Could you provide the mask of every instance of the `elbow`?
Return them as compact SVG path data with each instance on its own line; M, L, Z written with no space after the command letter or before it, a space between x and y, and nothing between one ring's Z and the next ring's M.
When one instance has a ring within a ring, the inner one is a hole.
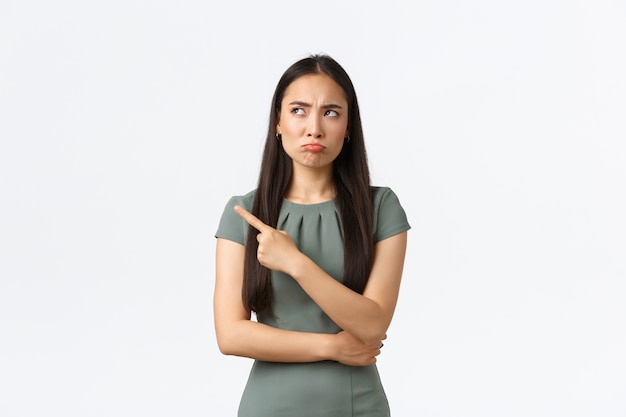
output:
M236 349L231 345L226 344L222 343L218 343L218 347L220 352L224 355L229 356L239 356Z
M382 340L385 340L387 336L386 335L386 328L385 331L377 332L368 332L361 337L361 339L364 343L368 345L377 347L380 346Z
M218 342L218 348L220 352L224 355L232 355L232 352L230 348L227 344L223 343L220 343L219 339Z
M376 347L380 346L381 342L387 338L388 322L382 322L377 324L368 326L367 328L362 329L363 331L360 338L365 344Z
M232 356L242 356L246 350L247 343L246 343L248 328L246 324L248 320L242 320L238 321L228 321L216 322L215 329L215 334L218 347L219 350L222 354Z
M382 339L383 341L385 337L377 337L375 338L371 338L363 339L363 342L368 345L374 347L379 347L382 343Z
M236 345L233 341L233 338L225 334L218 333L216 338L219 351L224 355L232 356L237 355L236 350Z

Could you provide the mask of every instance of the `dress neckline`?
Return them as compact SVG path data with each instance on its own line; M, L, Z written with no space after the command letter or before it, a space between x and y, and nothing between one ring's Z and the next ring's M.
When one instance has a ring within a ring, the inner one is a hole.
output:
M297 207L321 207L321 206L334 204L335 200L335 198L328 200L316 203L297 203L292 201L285 198L283 198L283 204L292 205L290 206Z

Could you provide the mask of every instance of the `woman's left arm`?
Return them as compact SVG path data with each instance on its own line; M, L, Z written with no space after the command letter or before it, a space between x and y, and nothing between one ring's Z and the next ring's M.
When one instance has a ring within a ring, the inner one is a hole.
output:
M375 246L373 265L369 279L362 295L348 288L336 280L324 271L309 258L300 253L299 260L290 274L330 318L341 328L367 343L384 339L394 313L398 297L403 269L407 243L407 232L405 231L378 242Z
M277 230L265 224L241 207L235 207L236 212L260 232L257 236L259 247L257 254L259 262L267 268L283 272L294 278L303 289L340 328L366 343L370 344L385 338L387 330L391 322L397 302L407 246L407 231L402 232L375 243L373 264L368 282L362 295L350 289L332 277L299 250L286 232Z

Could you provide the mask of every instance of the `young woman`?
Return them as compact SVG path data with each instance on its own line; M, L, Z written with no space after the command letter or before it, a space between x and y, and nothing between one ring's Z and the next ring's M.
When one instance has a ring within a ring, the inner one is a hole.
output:
M403 269L409 223L397 197L390 188L371 186L357 97L351 80L342 67L328 55L314 55L294 63L280 78L273 97L268 131L257 188L244 195L232 197L225 207L216 235L216 282L214 296L214 312L217 341L222 353L255 359L239 407L239 417L306 417L389 416L389 405L375 364L394 313Z

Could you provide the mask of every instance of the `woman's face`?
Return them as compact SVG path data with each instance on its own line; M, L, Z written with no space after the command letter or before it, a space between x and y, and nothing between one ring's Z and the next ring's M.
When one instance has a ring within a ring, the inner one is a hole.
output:
M286 90L281 105L281 110L276 130L282 137L282 144L285 151L293 161L294 170L299 167L314 168L332 168L332 163L339 154L344 144L344 138L348 136L348 104L343 89L331 78L324 74L312 74L299 77L291 83Z

